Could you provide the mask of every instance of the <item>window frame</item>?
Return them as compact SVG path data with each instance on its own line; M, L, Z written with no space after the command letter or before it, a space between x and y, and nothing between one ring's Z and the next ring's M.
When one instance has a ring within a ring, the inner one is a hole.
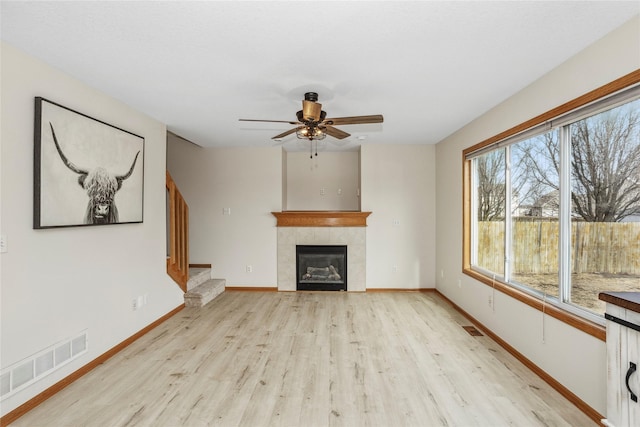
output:
M542 129L554 127L553 121L576 121L591 104L595 104L616 93L631 89L640 82L640 68L622 77L498 134L463 150L462 154L463 206L463 241L462 272L488 286L603 341L607 338L604 323L596 314L591 315L562 301L562 286L560 286L560 303L554 303L524 290L517 286L498 279L495 274L478 268L472 268L473 250L472 241L474 207L472 181L473 170L472 163L472 156L512 144L516 140L523 140L532 134L539 133ZM559 266L561 275L571 274L562 260L569 255L562 252ZM565 152L561 157L561 162L568 162L568 157ZM564 216L562 211L567 209L566 202L563 210L561 206L560 222ZM563 221L570 221L569 215ZM560 251L566 251L565 247Z

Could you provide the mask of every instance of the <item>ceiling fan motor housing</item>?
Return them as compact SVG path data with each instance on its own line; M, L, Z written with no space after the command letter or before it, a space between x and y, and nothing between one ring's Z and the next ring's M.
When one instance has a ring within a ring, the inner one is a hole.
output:
M315 122L319 123L323 122L326 117L326 112L322 110L320 113L319 118L315 117L311 117L309 114L305 114L302 109L296 113L296 114L298 121L302 123L309 124L312 122Z
M317 122L321 121L322 111L322 104L316 102L318 98L318 94L314 92L305 92L305 98L303 102L302 119L298 116L300 122L306 123L313 122Z

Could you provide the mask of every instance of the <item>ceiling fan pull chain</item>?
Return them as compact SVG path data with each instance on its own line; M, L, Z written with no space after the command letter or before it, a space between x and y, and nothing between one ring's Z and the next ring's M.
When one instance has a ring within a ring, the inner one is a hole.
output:
M312 145L312 141L310 141L310 159L313 159Z
M317 151L317 145L318 143L316 139L315 144L315 154L316 158L318 154Z

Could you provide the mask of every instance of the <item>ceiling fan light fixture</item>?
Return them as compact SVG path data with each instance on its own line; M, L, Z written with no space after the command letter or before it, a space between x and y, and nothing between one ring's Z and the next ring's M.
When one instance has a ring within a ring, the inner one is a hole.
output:
M326 133L320 129L316 127L311 128L309 127L305 127L300 129L296 132L297 139L306 139L311 141L314 140L321 140L326 137Z

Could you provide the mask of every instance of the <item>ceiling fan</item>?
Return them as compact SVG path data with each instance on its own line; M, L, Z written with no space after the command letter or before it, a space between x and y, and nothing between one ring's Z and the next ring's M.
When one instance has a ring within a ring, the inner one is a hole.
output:
M333 126L336 125L365 124L383 123L383 115L377 115L358 116L335 118L326 118L326 112L322 110L322 104L318 103L318 94L314 92L306 92L302 104L302 109L296 113L297 121L248 119L238 119L241 121L264 122L286 123L297 126L291 129L272 137L272 139L277 140L294 133L300 139L306 139L311 141L324 139L328 135L338 139L344 139L351 135Z

